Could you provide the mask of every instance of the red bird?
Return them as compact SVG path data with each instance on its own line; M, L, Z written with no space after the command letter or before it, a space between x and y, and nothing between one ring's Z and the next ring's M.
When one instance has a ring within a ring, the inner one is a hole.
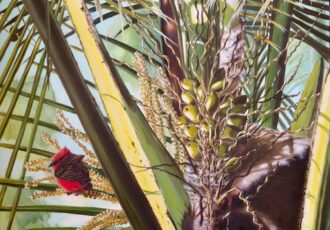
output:
M69 194L73 193L77 195L86 191L87 190L92 190L93 188L92 184L91 184L88 170L82 161L84 157L83 155L78 155L71 153L68 148L64 147L61 151L54 155L49 166L49 167L53 167L55 177L56 177L58 185Z

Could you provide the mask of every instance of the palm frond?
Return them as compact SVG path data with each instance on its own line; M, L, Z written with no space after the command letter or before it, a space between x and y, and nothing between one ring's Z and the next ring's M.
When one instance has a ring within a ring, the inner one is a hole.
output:
M153 170L155 177L159 183L157 186L150 171L136 173L137 178L143 190L157 191L159 186L164 198L160 197L148 197L154 210L158 210L156 214L163 226L171 227L172 223L167 217L165 203L167 204L168 211L178 227L182 224L183 215L189 205L186 193L183 188L182 182L175 177L181 178L180 171L169 154L151 130L143 115L129 94L113 65L110 57L106 54L105 49L98 36L96 31L89 22L91 21L85 6L80 3L76 3L66 2L69 11L84 49L88 61L99 89L103 102L111 122L111 125L117 140L133 170L136 171L136 166L138 168L149 167L147 162L140 161L146 156L150 163L150 167L155 169ZM180 201L173 201L173 195L180 197ZM77 10L83 8L85 12ZM99 52L95 53L96 49ZM136 154L134 157L132 153Z
M328 114L330 108L329 97L330 78L328 74L325 85L324 83L321 99L320 108L312 151L312 157L308 174L308 178L304 203L304 209L301 229L305 230L309 229L318 230L325 229L329 226L328 211L329 203L326 199L329 189L327 181L328 181L329 169L329 146L330 120Z
M96 153L104 167L105 173L110 180L127 215L131 224L137 228L150 229L158 229L159 225L144 195L123 158L122 152L109 129L84 82L80 71L73 58L73 56L62 32L47 4L42 1L24 1L25 4L44 42L48 52L72 102L76 109L83 125L90 138ZM49 39L49 30L51 31L52 39ZM131 189L134 185L134 190Z
M300 102L297 106L296 111L294 117L294 122L291 127L291 131L296 131L309 128L316 114L318 102L318 96L320 92L323 81L323 75L324 75L323 71L324 67L323 61L321 58L315 65L309 79L301 96Z

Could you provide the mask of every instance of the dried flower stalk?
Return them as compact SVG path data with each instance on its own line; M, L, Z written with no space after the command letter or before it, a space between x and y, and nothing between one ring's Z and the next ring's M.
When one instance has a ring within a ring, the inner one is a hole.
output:
M76 194L90 199L94 199L106 201L114 203L118 203L118 199L114 194L112 187L107 178L100 173L102 169L100 164L97 159L95 153L90 150L83 142L89 145L89 141L87 135L74 127L64 115L61 110L57 110L55 122L61 131L70 137L73 142L77 144L86 156L83 160L88 166L92 185L94 190ZM122 210L112 210L110 209L94 217L80 229L103 229L109 227L126 224L128 223L125 215ZM25 188L28 189L35 187L46 181L57 181L53 174L52 176L52 170L48 166L51 160L47 158L40 158L27 162L25 165L27 171L34 172L45 172L47 176L27 182L26 181ZM53 191L37 191L32 194L32 200L58 196L67 195L67 192L59 188L58 188ZM42 136L45 142L52 146L56 151L60 151L62 149L57 139L52 137L45 132Z
M127 223L127 220L125 215L122 210L107 210L95 216L90 220L82 227L81 226L80 230L99 229L104 229L108 227L112 227L125 224Z

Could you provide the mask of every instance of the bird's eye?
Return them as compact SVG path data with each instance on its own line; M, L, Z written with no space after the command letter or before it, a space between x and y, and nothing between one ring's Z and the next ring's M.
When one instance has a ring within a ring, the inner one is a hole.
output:
M58 159L57 158L57 163L61 162L64 158L64 156L62 157Z

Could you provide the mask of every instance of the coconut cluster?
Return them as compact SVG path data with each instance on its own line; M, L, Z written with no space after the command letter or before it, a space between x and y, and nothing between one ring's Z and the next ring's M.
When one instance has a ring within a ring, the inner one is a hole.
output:
M216 79L212 79L207 85L195 79L185 79L180 83L182 91L181 96L181 107L182 114L178 119L178 124L182 131L182 138L189 156L194 160L200 160L204 150L207 144L209 151L215 153L220 159L229 156L231 149L236 146L237 142L244 138L244 131L247 120L247 100L246 96L236 96L226 89L230 86L223 75Z
M159 73L160 78L154 78L149 76L144 59L139 53L135 53L134 60L139 78L141 94L141 99L140 103L145 113L147 119L157 136L165 146L169 146L165 140L167 134L174 149L174 157L183 170L187 164L187 160L200 161L204 157L211 155L221 161L216 167L216 171L222 170L223 166L228 162L232 165L231 150L236 146L239 141L244 140L246 133L247 125L247 97L239 92L236 81L228 77L224 68L219 69L211 78L203 77L199 79L185 78L179 82L180 93L173 89L170 80L161 67ZM211 162L209 159L199 165L207 165ZM155 98L155 102L151 103L151 98Z
M227 185L230 184L232 173L241 166L242 157L235 154L239 144L247 140L248 118L248 108L247 97L239 92L237 87L227 78L224 70L220 70L213 78L209 79L205 78L197 79L186 78L180 81L181 92L179 102L179 115L177 121L177 130L179 126L181 131L179 135L181 140L187 153L185 157L188 163L185 169L185 179L193 189L188 186L186 188L192 203L197 209L200 214L199 221L202 222L205 229L215 221L213 219L214 215L213 210L217 209L227 195Z

